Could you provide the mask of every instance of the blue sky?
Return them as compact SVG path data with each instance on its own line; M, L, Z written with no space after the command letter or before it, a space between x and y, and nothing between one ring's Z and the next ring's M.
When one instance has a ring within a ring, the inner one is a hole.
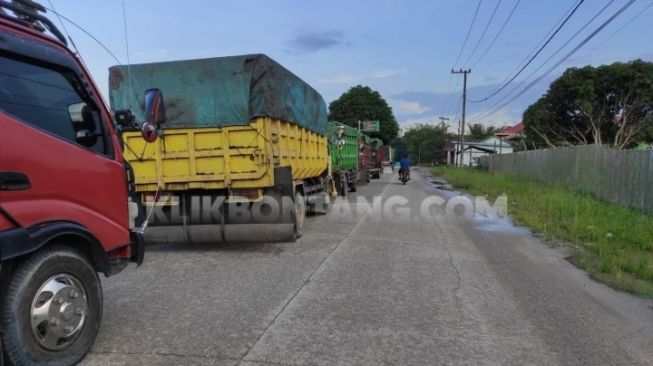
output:
M328 103L357 83L377 89L389 102L403 127L416 122L434 122L437 116L455 117L462 87L461 77L450 75L478 2L474 0L409 0L289 1L226 1L188 0L184 2L161 0L125 0L131 63L138 63L256 53L267 54L301 77L319 91ZM469 98L481 98L497 89L511 74L575 2L571 0L521 1L507 26L484 58L477 62L518 0L502 0L491 23L490 17L499 0L483 0L467 44L456 67L475 65L469 77ZM653 6L624 27L630 19L653 1L639 0L583 48L524 95L481 121L486 124L503 125L518 122L524 109L546 91L548 84L567 67L602 64L639 58L653 61L651 17ZM127 63L121 0L50 0L56 10L76 22L103 42L123 63ZM586 0L562 30L507 91L519 84L607 4L610 0ZM98 84L105 94L107 89L108 67L117 64L101 47L71 25L66 25ZM628 1L613 0L603 13L533 77L538 76ZM504 93L484 103L469 104L468 115L472 121L487 112ZM478 49L469 62L471 51L478 42ZM484 38L480 39L482 30L490 23Z

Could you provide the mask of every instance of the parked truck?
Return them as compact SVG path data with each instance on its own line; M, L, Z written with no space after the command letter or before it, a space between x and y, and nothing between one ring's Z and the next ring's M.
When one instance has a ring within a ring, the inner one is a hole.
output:
M382 161L383 166L385 167L390 166L394 172L394 149L389 145L384 145L382 148L382 152L383 156Z
M143 262L143 247L140 231L135 227L136 203L130 201L130 169L123 156L109 112L83 63L66 45L66 39L45 15L45 8L29 0L0 2L0 275L2 279L0 289L0 359L16 365L71 365L80 362L92 346L101 323L103 297L98 271L109 277L123 270L130 261Z
M359 156L358 161L359 181L358 179L359 184L365 184L370 182L372 175L372 138L360 131L358 133L358 146Z
M346 197L348 192L356 192L356 184L359 179L358 160L359 162L359 133L357 129L335 121L328 121L329 148L333 181L339 196Z
M143 88L158 88L166 97L166 122L155 132L160 138L150 144L139 137L141 133L124 126L123 138L128 159L134 170L136 190L155 212L149 221L148 240L198 242L285 240L301 237L306 211L325 212L329 199L327 194L328 160L326 104L320 94L277 62L261 54L111 67L109 79L111 107L115 110L133 108L137 121L145 112L134 92Z
M380 179L384 169L383 160L385 152L383 142L380 138L370 138L371 155L369 169L369 174L372 179Z

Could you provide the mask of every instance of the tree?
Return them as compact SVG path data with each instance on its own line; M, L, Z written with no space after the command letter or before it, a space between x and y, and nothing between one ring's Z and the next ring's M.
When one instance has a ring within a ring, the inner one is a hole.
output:
M534 147L588 144L598 144L621 148L630 148L643 139L651 139L653 118L653 63L637 60L626 63L616 63L596 67L571 68L566 70L562 76L552 83L547 93L525 111L523 117L527 138L527 144Z
M380 121L380 132L370 134L382 139L386 145L397 136L399 129L397 122L391 108L379 93L366 86L359 85L351 88L337 99L330 103L329 108L329 120L338 121L354 127L358 127L358 121L371 120L376 120Z
M499 130L493 126L489 126L485 127L482 123L476 123L474 124L470 124L469 127L470 133L469 137L473 139L483 140L493 136Z
M394 146L403 146L403 152L408 153L412 161L416 163L431 162L442 159L446 155L443 149L447 135L447 126L434 126L426 124L419 124L409 129L408 129Z

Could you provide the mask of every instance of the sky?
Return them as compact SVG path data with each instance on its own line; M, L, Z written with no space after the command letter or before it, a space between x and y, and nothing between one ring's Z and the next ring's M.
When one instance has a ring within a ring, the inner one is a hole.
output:
M267 54L306 81L320 93L328 104L356 84L366 85L379 92L390 103L402 129L418 123L435 123L440 116L450 118L449 124L459 121L463 75L451 75L451 68L472 68L468 78L468 99L481 99L493 93L515 74L537 47L579 0L481 0L480 7L478 0L372 0L292 1L256 0L242 1L202 0L173 1L163 0L125 0L125 18L121 0L41 0L43 4L55 10L76 23L99 40L117 57L118 62L96 42L69 23L64 23L92 74L105 96L108 92L108 68L118 63L142 63L257 53ZM484 102L467 104L467 121L497 126L511 125L520 121L523 111L546 91L549 84L567 68L641 59L653 61L651 18L653 14L653 0L637 0L585 45L547 75L542 75L625 4L627 0L585 0L530 65L498 94ZM539 82L521 96L504 106L525 85L538 78ZM499 31L514 7L514 12L500 34ZM477 5L478 13L469 32ZM49 16L59 25L54 15Z

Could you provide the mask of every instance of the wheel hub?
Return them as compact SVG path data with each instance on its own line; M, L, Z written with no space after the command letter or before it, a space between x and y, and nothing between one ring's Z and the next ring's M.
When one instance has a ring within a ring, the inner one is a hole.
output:
M32 331L41 346L49 350L60 350L67 347L74 341L81 331L86 320L88 309L88 300L83 287L78 279L68 274L58 274L45 281L35 295L31 308L30 317Z

